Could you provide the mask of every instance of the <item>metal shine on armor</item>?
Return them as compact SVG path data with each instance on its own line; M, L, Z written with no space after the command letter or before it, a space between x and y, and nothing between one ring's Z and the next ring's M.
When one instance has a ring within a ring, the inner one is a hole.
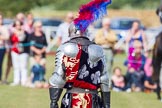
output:
M49 81L51 85L50 89L49 89L51 104L50 103L50 108L59 108L58 106L58 102L63 90L63 88L67 89L67 90L62 100L61 104L61 108L110 108L110 95L108 78L109 78L107 70L107 66L105 62L105 58L103 53L103 49L87 38L86 29L90 23L91 23L100 18L106 14L107 6L107 5L111 3L111 0L92 0L87 4L82 6L79 13L79 17L74 20L74 23L71 24L69 28L69 37L71 37L71 39L67 42L61 45L57 52L56 57L56 63L55 70L52 76ZM99 87L101 90L101 96L98 95L98 91ZM87 15L90 17L85 17L83 16Z

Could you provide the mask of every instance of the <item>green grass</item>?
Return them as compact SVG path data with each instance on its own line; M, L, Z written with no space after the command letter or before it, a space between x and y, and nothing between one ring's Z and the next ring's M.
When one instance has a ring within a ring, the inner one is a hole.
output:
M2 85L0 85L0 108L49 108L49 102L50 102L48 93L48 89L33 89L21 87L20 86L14 87ZM153 93L149 94L143 93L118 93L112 92L111 103L112 107L110 108L162 108L162 103L156 100L156 95ZM48 79L52 72L53 72L54 66L54 56L48 56L47 59L47 73L46 78ZM116 55L114 61L114 68L115 66L119 66L122 68L123 72L124 74L126 70L127 69L123 66L123 62L125 57L124 55ZM10 74L9 80L11 83L13 75L13 74ZM4 66L5 68L5 65Z
M49 106L48 101L49 103L48 94L48 90L32 89L21 87L16 87L4 86L0 86L0 98L1 96L0 103L0 108L49 108Z
M0 104L0 108L49 108L49 103L50 101L48 95L48 90L44 89L45 90L36 89L32 89L20 87L1 86L0 86L0 98L1 96ZM156 100L156 98L154 94L136 93L118 93L112 92L112 96L111 101L112 108L160 108L162 107L162 103Z

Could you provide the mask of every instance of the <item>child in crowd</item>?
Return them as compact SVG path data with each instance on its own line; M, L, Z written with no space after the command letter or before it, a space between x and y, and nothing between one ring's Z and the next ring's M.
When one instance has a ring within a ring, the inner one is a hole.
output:
M143 86L144 70L145 58L143 54L142 53L143 49L142 51L143 47L142 49L142 44L139 40L135 40L133 44L133 47L129 49L128 61L127 62L128 71L126 75L126 80L128 81L128 85L131 89L132 88L133 91L138 92L143 90Z
M145 54L146 58L146 62L144 68L145 72L144 85L144 91L147 93L154 91L157 89L157 84L156 84L152 81L152 77L151 79L153 73L152 60L149 56L150 55L150 51L147 51Z
M41 55L36 55L34 56L35 62L35 63L32 68L31 71L33 72L33 76L32 81L33 87L40 88L48 88L48 83L45 82L45 78L44 77L45 73L45 69L41 62Z
M115 67L113 71L112 82L112 90L117 91L115 92L125 91L128 90L126 91L130 91L130 89L127 89L124 76L123 77L121 68L117 67L116 68Z

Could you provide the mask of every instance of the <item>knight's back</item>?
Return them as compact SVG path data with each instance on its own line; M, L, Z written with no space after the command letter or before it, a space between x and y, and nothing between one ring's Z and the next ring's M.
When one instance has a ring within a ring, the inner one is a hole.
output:
M99 86L100 82L100 78L103 67L103 64L101 60L103 56L103 51L101 47L97 45L93 42L88 39L89 38L83 37L75 37L77 38L72 38L71 40L67 42L62 45L62 50L64 54L63 59L64 70L66 74L66 88L75 87L89 89L97 89Z

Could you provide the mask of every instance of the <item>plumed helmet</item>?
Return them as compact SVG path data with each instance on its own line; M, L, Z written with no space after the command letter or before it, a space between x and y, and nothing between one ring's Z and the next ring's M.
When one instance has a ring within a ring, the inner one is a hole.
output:
M86 4L81 6L78 14L78 17L74 19L73 23L70 25L69 30L69 34L70 38L72 36L86 36L85 34L88 32L86 31L89 25L93 23L95 21L101 18L107 14L107 7L110 3L111 5L111 0L94 0L90 1L90 2Z
M88 30L87 30L83 32L80 31L82 30L80 30L76 27L74 23L71 23L68 30L69 33L69 37L76 37L83 36L87 36L87 34Z

